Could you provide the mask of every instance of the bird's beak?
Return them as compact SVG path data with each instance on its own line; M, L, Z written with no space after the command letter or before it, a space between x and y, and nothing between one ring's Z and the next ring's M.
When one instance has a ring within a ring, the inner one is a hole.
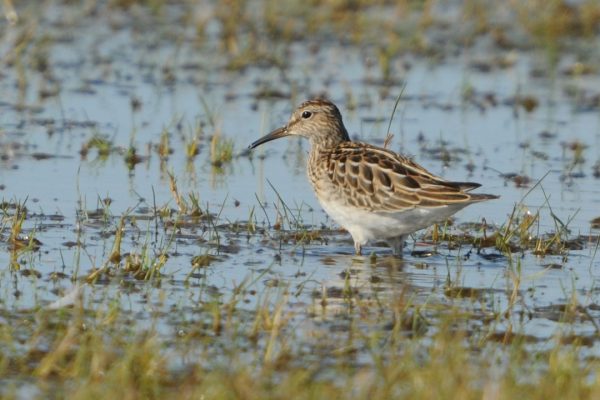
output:
M285 126L274 130L268 134L264 136L252 143L249 147L249 149L253 149L260 145L270 141L290 135L288 131L286 126Z

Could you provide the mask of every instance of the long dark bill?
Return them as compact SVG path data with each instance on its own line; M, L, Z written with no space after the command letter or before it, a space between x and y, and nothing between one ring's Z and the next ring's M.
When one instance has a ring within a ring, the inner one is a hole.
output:
M249 149L253 149L260 145L273 140L284 137L289 135L288 130L287 132L287 127L284 126L277 129L264 136L252 143L249 147Z

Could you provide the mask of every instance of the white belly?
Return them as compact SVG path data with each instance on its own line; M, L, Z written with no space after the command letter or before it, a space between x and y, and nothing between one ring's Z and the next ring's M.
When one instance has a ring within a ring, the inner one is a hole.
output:
M409 234L444 220L465 206L467 204L461 204L431 208L415 208L401 212L370 212L353 207L342 205L334 201L320 200L321 205L331 218L345 229L349 231L355 241L363 245L372 240L383 240Z

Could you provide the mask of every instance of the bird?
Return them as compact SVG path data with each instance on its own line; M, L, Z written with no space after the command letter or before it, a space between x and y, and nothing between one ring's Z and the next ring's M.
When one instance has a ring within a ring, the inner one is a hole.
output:
M407 156L396 153L389 149L351 140L338 107L330 100L319 98L303 102L293 112L287 123L255 141L248 148L252 149L273 140L288 136L299 136L310 140L310 150L307 162L307 175L319 202L328 215L352 236L356 255L361 255L363 247L370 241L385 241L391 246L394 255L401 258L406 236L431 225L445 220L468 205L498 198L496 195L470 193L474 189L481 187L478 183L449 181L431 173Z

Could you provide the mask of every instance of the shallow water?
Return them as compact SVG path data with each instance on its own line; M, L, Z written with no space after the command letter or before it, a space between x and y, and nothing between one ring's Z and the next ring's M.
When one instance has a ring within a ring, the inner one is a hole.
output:
M227 60L212 29L203 43L195 43L192 27L169 27L179 11L175 6L153 32L134 23L130 16L81 17L67 7L50 6L39 23L47 38L47 73L37 73L31 65L6 69L0 77L0 139L2 196L6 202L26 202L29 213L23 229L43 243L38 251L18 254L19 272L11 268L11 252L0 253L5 268L0 272L1 305L6 312L26 312L57 300L79 282L87 302L118 301L141 328L161 312L159 327L168 337L197 305L211 298L228 299L240 282L248 281L241 308L252 310L265 299L259 293L289 291L286 306L313 324L336 323L336 307L348 307L339 292L349 281L365 299L407 290L416 303L453 304L481 311L482 318L508 309L513 292L515 271L519 271L518 303L511 316L495 327L502 333L509 325L548 344L559 329L566 329L584 337L597 336L599 261L595 258L598 233L589 222L600 215L600 189L592 167L600 158L600 128L598 106L587 109L565 92L574 90L583 99L594 95L589 88L600 87L597 76L573 77L558 73L553 79L532 77L532 71L545 61L542 54L512 50L503 55L515 61L511 67L484 72L473 68L474 61L490 60L494 54L485 47L447 57L442 61L407 56L394 63L394 82L382 84L370 50L326 41L315 48L302 42L291 45L285 53L286 69L260 65L238 71L225 69ZM537 257L530 250L508 257L492 247L479 252L469 244L450 249L446 242L437 246L421 232L409 239L404 260L389 259L390 250L376 245L367 249L378 254L375 264L368 258L354 259L349 235L339 230L320 209L304 174L308 143L293 139L272 142L250 153L245 148L258 137L285 123L294 105L323 92L339 105L352 138L382 145L397 95L403 94L391 125L393 149L410 155L431 171L449 179L482 182L481 192L501 195L500 199L472 206L457 214L452 232L462 232L460 223L485 220L491 232L506 223L515 205L541 215L537 234L553 234L563 223L568 225L568 238L579 238L579 246L564 255ZM106 263L114 243L114 233L120 216L129 215L121 253L168 253L160 288L128 277L125 287L107 278L85 285L81 279ZM195 193L214 218L190 222L179 230L154 216L154 207L178 208L169 186L168 171L176 177L180 194ZM219 168L210 164L210 139L216 132L234 141L234 159ZM83 158L79 151L96 133L109 139L116 148L104 159L93 149ZM184 143L201 123L200 154L191 161L184 156ZM565 325L560 309L576 296L584 311L574 322ZM328 229L308 244L285 237L303 234L296 226ZM166 129L174 152L162 161L155 149ZM143 160L129 170L122 153L132 144ZM539 104L531 113L514 103L515 96L533 96ZM208 253L217 257L206 267L192 270L191 257ZM5 27L1 53L7 53L20 27ZM447 289L449 281L453 287L481 291L481 295L465 297ZM531 180L521 188L501 174L518 174ZM325 312L314 306L324 291L330 300ZM279 91L283 97L258 98L265 89ZM582 161L575 164L575 143L583 144ZM91 215L106 198L112 200L102 213ZM597 340L592 340L588 355L600 355ZM277 219L283 207L278 195L293 216ZM7 239L10 219L5 217L2 236ZM39 97L42 90L57 90L53 96ZM558 66L558 72L571 65L568 59ZM249 231L248 221L256 223L256 231ZM434 250L438 252L428 258L420 255ZM173 308L182 313L168 315Z

